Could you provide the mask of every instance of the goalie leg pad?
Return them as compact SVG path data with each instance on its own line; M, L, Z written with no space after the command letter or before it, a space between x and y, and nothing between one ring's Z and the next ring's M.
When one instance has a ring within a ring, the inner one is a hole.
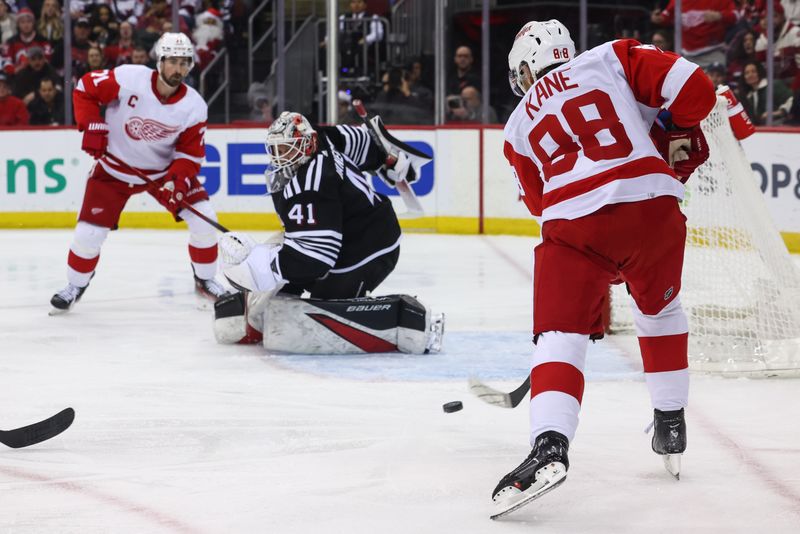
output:
M221 298L215 302L214 309L215 314L214 325L214 332L216 341L221 344L254 344L262 342L262 335L263 325L262 321L264 308L270 297L270 293L249 293L237 292Z
M309 354L340 354L402 352L420 354L428 352L431 347L431 312L415 298L405 295L389 295L391 296L333 300L309 299L293 299L278 296L268 300L263 315L265 349L274 352ZM438 346L442 342L439 335Z

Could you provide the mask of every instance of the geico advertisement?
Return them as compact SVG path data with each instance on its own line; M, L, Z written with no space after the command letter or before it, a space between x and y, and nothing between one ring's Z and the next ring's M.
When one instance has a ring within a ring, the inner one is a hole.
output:
M755 178L765 196L769 210L779 230L786 232L800 232L800 149L800 133L773 133L759 132L742 142Z
M80 150L81 134L73 130L39 131L0 131L0 211L79 211L86 180L95 161ZM264 143L265 129L210 129L206 134L206 158L200 173L200 178L209 193L218 212L273 212L272 202L267 196L265 179L266 159ZM435 209L435 167L432 162L422 166L420 178L413 186L425 209ZM395 132L399 138L425 153L435 155L436 138L435 131L406 131ZM159 211L163 209L146 193L131 197L125 211ZM373 184L379 192L398 198L396 190L390 188L373 176ZM136 163L135 155L119 154L124 160Z

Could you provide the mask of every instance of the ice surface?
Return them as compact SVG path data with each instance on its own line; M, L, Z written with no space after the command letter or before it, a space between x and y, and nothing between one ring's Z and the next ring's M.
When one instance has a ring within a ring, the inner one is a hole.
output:
M399 265L381 291L412 293L448 317L444 353L426 356L390 355L334 357L266 356L259 347L218 346L213 340L210 311L197 308L183 232L122 230L109 235L95 280L71 313L49 318L49 297L65 284L65 262L71 231L42 231L0 231L0 429L18 428L73 405L77 413L75 424L61 436L25 450L0 449L0 533L188 532L207 533L517 533L800 532L800 427L797 416L798 380L737 380L694 376L688 411L689 443L679 483L666 473L643 431L652 414L632 339L607 339L590 347L582 421L571 451L569 480L554 493L496 523L490 521L490 494L497 481L528 454L526 407L509 410L483 404L466 392L466 378L473 374L508 392L524 380L530 351L530 266L534 242L529 238L406 235ZM463 411L445 415L440 406L451 399L464 401Z

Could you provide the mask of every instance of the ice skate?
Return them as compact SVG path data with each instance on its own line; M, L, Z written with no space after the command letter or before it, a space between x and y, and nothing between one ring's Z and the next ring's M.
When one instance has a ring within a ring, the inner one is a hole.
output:
M69 283L66 287L52 296L50 302L53 308L48 315L55 315L65 313L70 310L73 305L80 299L85 291L88 287L88 285L81 287Z
M206 280L202 279L195 275L194 277L195 283L195 290L197 294L215 303L220 297L227 296L230 292L214 278Z
M666 470L677 479L680 480L681 456L686 448L686 427L683 409L672 411L662 411L654 409L654 434L652 440L653 451L662 456Z
M537 437L534 448L526 459L518 467L503 478L494 490L492 498L495 504L496 510L490 519L496 519L516 510L558 487L566 478L569 463L567 454L569 443L565 436L555 431L547 431Z

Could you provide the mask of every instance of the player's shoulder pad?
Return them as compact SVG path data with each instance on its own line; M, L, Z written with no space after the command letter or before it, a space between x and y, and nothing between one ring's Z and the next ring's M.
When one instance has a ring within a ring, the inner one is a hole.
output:
M113 69L114 76L120 85L129 84L135 81L145 81L149 85L151 77L154 70L144 65L139 65L127 64L125 65L121 65Z

